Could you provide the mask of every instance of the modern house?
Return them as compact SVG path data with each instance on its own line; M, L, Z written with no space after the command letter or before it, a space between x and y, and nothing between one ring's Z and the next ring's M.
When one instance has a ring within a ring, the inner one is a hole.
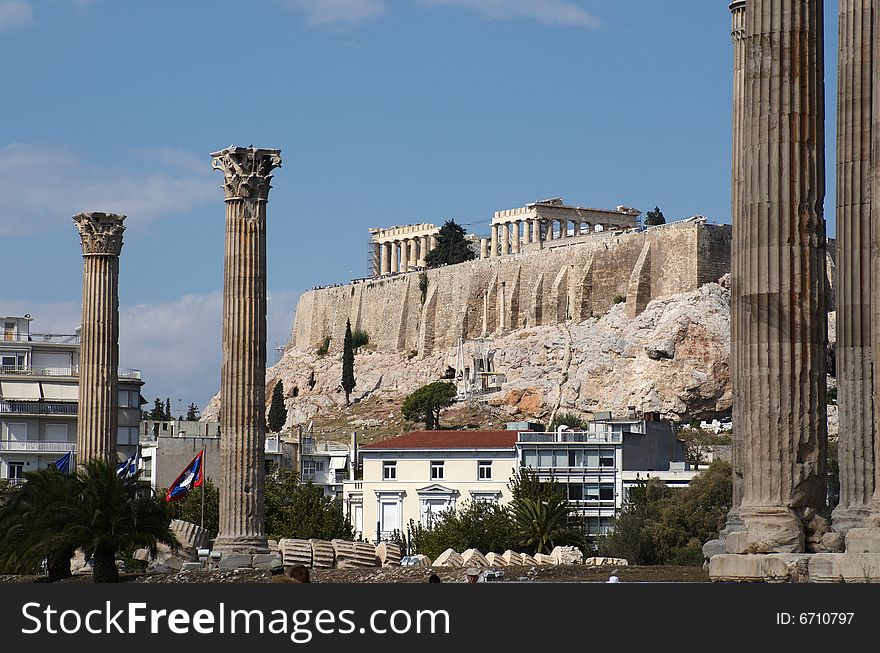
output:
M332 498L341 498L343 494L343 483L352 476L350 462L351 458L349 445L342 443L328 441L316 442L311 434L301 436L300 445L300 480L304 483L311 483L322 488L324 496Z
M77 428L80 338L78 329L73 334L43 334L30 332L31 315L0 318L2 329L0 336L0 478L19 483L25 472L47 467L68 452L76 453L76 432ZM117 444L119 453L123 458L132 455L137 447L141 407L144 402L140 392L143 382L140 371L120 368L118 372L118 421Z

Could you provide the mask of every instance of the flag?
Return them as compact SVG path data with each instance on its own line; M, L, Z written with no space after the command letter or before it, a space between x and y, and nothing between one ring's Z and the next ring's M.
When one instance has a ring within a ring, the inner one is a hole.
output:
M70 469L71 453L69 450L66 454L53 463L54 467L61 473L65 474L69 474Z
M140 462L140 446L139 444L137 450L133 456L122 462L117 465L116 472L119 477L123 479L127 479L136 477L139 470Z
M203 448L184 469L168 490L166 494L166 501L171 502L181 499L194 487L200 487L203 483L203 458L204 450Z

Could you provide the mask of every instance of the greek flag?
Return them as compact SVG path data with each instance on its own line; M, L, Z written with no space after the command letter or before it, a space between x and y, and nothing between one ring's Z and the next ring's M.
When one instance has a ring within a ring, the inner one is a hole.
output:
M71 453L69 450L66 454L53 463L54 467L62 474L69 474L70 471Z
M116 472L119 477L123 479L128 479L136 477L138 473L140 464L140 445L133 456L122 462L117 465Z

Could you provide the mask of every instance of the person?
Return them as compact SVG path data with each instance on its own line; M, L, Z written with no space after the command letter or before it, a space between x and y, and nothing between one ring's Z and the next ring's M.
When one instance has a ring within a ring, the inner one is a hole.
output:
M277 568L272 568L272 576L270 580L271 583L310 583L309 569L302 565L297 565L293 566L288 566L283 568L283 572Z
M475 568L468 568L466 571L466 575L467 583L476 583L480 575L480 570Z
M441 579L440 578L436 573L432 573L429 577L428 579L428 583L441 583Z
M617 570L615 569L607 581L607 583L618 583L620 582L619 577L615 574L617 574Z

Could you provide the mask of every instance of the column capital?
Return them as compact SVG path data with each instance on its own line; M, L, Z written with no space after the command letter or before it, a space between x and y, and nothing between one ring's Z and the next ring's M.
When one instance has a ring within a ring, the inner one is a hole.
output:
M269 149L231 146L223 150L211 153L213 169L223 171L225 179L223 187L227 201L237 199L249 199L267 201L270 188L273 170L281 166L280 149Z
M123 222L127 216L101 212L83 212L72 217L81 238L83 256L119 256L123 243L123 233L125 229Z
M739 42L745 40L745 16L747 0L733 0L729 6L732 16L732 24L731 37L734 42Z

